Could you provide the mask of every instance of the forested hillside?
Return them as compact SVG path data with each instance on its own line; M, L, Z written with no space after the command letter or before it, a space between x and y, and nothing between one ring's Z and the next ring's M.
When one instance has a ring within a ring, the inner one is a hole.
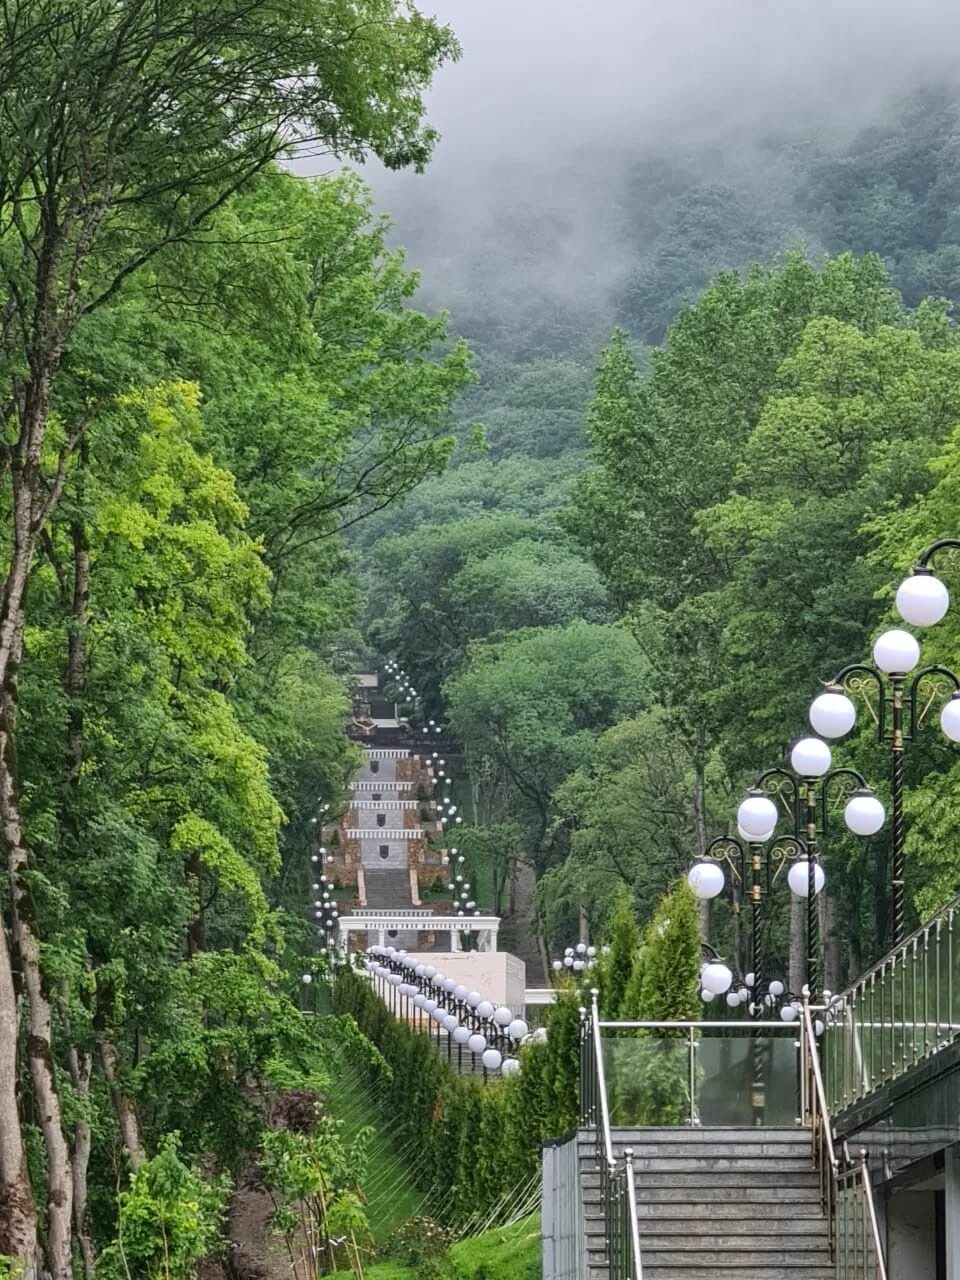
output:
M952 88L932 84L888 105L850 135L828 127L691 144L643 145L581 197L598 216L595 248L607 274L564 289L538 287L571 224L568 203L540 222L507 208L496 224L498 265L485 274L493 236L467 244L444 303L476 354L477 382L458 400L459 444L449 472L425 483L407 503L367 522L355 540L366 592L368 636L379 649L400 656L436 714L447 714L466 745L480 830L466 834L478 850L496 849L538 882L539 927L555 946L575 936L580 910L599 928L619 877L634 884L642 914L709 838L724 831L743 786L802 732L811 692L845 662L860 658L887 605L884 590L925 538L957 532L942 497L954 466L952 432L960 417L953 308L960 298L960 104ZM861 966L885 940L887 874L880 839L834 847L832 978ZM927 905L956 889L958 868L927 865L924 797L953 784L945 749L932 745L915 801L910 896ZM849 748L882 792L884 767L866 740ZM431 226L420 222L407 237L413 261L431 261ZM938 811L939 848L953 821Z

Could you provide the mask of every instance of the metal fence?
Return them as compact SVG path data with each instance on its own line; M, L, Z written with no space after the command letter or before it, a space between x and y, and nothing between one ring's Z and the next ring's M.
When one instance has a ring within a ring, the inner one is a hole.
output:
M602 1056L610 1123L616 1127L635 1127L651 1125L790 1126L799 1122L802 1110L798 1024L763 1022L599 1022L599 1051ZM582 1123L596 1124L597 1099L591 1095L599 1079L590 1058L595 1050L585 1037L581 1109Z
M543 1146L542 1227L543 1254L542 1269L543 1280L579 1280L587 1274L582 1210L580 1200L578 1141L575 1137L563 1143L548 1143Z
M960 900L951 903L846 991L835 1006L820 1046L831 1114L845 1109L960 1037Z

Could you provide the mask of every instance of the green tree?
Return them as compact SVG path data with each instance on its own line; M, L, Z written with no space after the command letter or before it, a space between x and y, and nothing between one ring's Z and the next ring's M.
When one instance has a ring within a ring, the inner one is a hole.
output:
M597 973L600 1011L605 1018L612 1020L632 1015L625 1005L626 995L637 961L641 938L636 919L633 895L626 883L617 888L607 928L606 949L599 962Z
M626 630L578 621L566 627L515 634L500 643L475 648L471 666L451 682L447 689L452 727L468 747L468 757L475 767L486 759L496 768L507 790L510 808L528 832L530 856L539 875L550 864L561 833L551 830L554 791L561 781L590 755L596 737L618 719L644 703L647 662Z
M0 286L5 323L0 348L5 422L7 572L0 593L0 736L3 742L0 799L10 893L7 915L26 991L26 1058L42 1115L48 1185L47 1264L56 1277L70 1276L72 1181L53 1066L50 995L40 969L40 945L27 904L30 852L14 767L19 669L27 624L27 586L34 555L59 502L72 464L93 432L100 406L117 394L92 388L82 406L54 403L77 324L115 299L141 270L152 269L165 251L196 236L228 198L298 141L359 159L369 147L389 165L424 164L435 136L423 123L421 94L437 64L457 51L448 30L391 0L365 0L362 6L295 4L279 15L236 3L205 10L174 1L159 14L143 5L118 9L106 0L75 10L44 2L0 18L0 56L6 123L0 143L0 207L13 212L0 229ZM30 1275L36 1268L36 1218L26 1168L13 1063L20 1045L9 941L5 929L0 947L0 1191L10 1209L9 1252Z

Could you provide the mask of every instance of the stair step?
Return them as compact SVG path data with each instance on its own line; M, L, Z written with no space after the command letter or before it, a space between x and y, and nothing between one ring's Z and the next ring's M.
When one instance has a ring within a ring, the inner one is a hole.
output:
M758 1258L773 1253L793 1259L803 1256L818 1255L822 1261L829 1261L829 1248L824 1231L810 1234L780 1232L773 1235L747 1235L728 1232L728 1224L723 1223L723 1234L698 1237L690 1234L680 1237L667 1233L646 1231L640 1238L642 1255L670 1252L686 1254L708 1254L713 1257L720 1257L725 1253L747 1251Z
M772 1267L768 1265L748 1266L735 1263L737 1270L728 1270L722 1262L717 1268L712 1264L675 1266L671 1265L650 1265L644 1259L643 1280L709 1280L717 1269L723 1280L787 1280L796 1276L803 1280L835 1280L834 1266L819 1264L808 1265L801 1263L795 1265L791 1263L788 1270L782 1265ZM592 1268L589 1273L591 1280L608 1280L608 1269Z
M733 1171L712 1174L691 1171L684 1173L646 1173L635 1181L639 1200L647 1199L651 1192L673 1188L679 1190L690 1188L696 1189L701 1199L729 1198L731 1189L751 1190L760 1189L770 1192L770 1180L761 1178L742 1179ZM797 1172L778 1174L777 1184L791 1189L800 1199L820 1200L820 1178L809 1173ZM580 1186L585 1193L600 1194L602 1185L600 1173L581 1175ZM703 1195L712 1189L719 1193L715 1196Z
M648 1275L656 1275L658 1267L682 1269L687 1273L695 1265L699 1265L705 1277L710 1271L716 1271L727 1277L727 1273L734 1269L753 1280L758 1269L780 1280L794 1276L804 1268L804 1255L789 1254L789 1262L785 1267L783 1250L773 1251L765 1258L758 1258L756 1251L718 1251L702 1250L697 1264L683 1251L650 1251L642 1248L644 1280L648 1280ZM831 1274L829 1252L826 1248L808 1255L807 1262L809 1266Z

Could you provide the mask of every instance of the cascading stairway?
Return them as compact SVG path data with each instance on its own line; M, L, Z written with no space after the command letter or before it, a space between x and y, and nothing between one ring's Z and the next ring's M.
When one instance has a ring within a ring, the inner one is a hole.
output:
M544 1280L860 1280L887 1280L886 1261L877 1228L876 1208L864 1161L859 1178L835 1143L820 1066L814 1015L806 1000L795 1027L783 1022L631 1022L602 1020L595 991L581 1028L580 1126L574 1138L547 1146L544 1153Z
M802 1129L650 1128L635 1129L615 1128L611 1131L615 1159L622 1161L627 1150L632 1149L643 1280L833 1280L829 1221L821 1205L819 1175L812 1165L809 1133ZM611 1280L607 1254L606 1225L595 1131L581 1131L578 1140L578 1160L584 1222L587 1280Z
M378 675L357 676L353 696L354 713L350 734L364 751L364 762L352 785L353 802L337 826L322 829L324 872L344 886L356 888L355 910L384 916L384 927L366 936L367 945L386 943L407 950L432 951L447 939L429 926L439 913L420 902L420 889L439 880L449 881L446 857L430 845L430 835L441 830L433 794L436 782L432 751L428 754L381 691ZM447 904L443 902L439 914L446 914Z

